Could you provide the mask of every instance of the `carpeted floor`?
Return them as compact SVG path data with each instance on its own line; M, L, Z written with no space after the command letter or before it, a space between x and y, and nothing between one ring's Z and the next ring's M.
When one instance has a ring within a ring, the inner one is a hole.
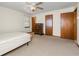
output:
M56 37L41 35L43 36L38 35L34 35L33 40L32 38L32 43L31 41L28 47L26 44L15 50L10 52L11 53L8 53L4 56L79 56L79 49L74 43L72 40L64 39L58 38L60 37Z

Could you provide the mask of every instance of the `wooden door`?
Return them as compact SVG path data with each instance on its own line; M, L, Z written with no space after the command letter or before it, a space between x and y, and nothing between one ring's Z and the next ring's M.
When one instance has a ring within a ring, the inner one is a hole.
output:
M48 35L52 35L53 31L53 15L46 15L45 18L45 34Z
M35 29L36 17L32 17L32 32L35 32Z
M61 16L61 36L62 38L73 39L74 41L74 24L75 16L74 12L71 12L67 13L62 13Z

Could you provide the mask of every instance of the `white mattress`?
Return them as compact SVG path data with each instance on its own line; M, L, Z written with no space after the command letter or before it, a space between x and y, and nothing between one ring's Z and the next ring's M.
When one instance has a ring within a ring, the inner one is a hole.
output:
M19 32L16 32L12 33L8 33L0 34L0 55L1 55L12 50L13 49L14 49L30 41L31 39L30 40L30 35L25 33Z
M6 33L0 34L0 44L4 42L18 38L19 37L28 36L30 35L25 33L19 32L14 32L12 33Z

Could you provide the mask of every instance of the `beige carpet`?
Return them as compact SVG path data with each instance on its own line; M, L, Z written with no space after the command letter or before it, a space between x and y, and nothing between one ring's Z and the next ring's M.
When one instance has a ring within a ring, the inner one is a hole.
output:
M72 40L58 38L58 37L47 36L43 35L45 36L36 35L33 37L33 41L28 45L30 46L25 45L5 55L6 56L79 56L79 48L76 46Z

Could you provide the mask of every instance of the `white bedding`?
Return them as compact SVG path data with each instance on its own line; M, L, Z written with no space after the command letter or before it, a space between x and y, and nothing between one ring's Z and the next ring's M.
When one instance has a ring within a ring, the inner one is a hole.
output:
M20 46L30 41L31 40L30 37L32 37L28 34L20 32L13 32L15 33L10 33L0 34L0 55L2 55Z

